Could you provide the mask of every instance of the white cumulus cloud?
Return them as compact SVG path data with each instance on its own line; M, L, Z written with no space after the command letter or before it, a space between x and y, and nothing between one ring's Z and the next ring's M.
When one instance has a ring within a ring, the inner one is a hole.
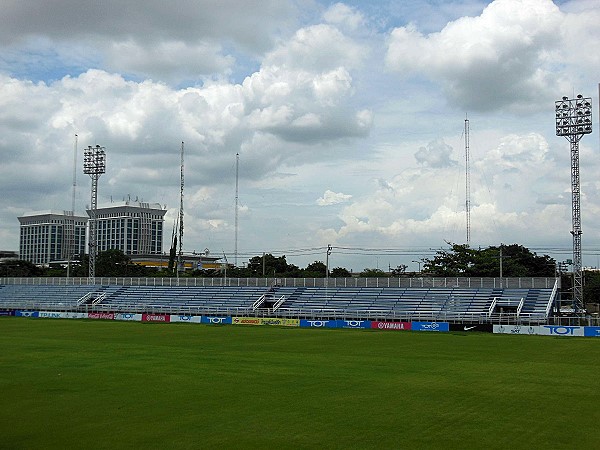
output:
M332 205L346 202L352 198L352 195L334 192L330 190L326 190L321 198L317 199L316 203L320 206L328 206Z

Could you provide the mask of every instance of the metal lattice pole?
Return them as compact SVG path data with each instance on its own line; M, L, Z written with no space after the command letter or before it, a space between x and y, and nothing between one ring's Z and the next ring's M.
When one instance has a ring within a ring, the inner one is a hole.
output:
M469 144L469 122L468 118L465 118L465 131L464 129L465 137L465 200L466 222L466 243L468 247L470 245L471 231L471 216L470 211L471 207L470 192L470 149Z
M571 162L572 213L573 263L573 304L576 314L580 315L584 313L583 284L582 259L581 237L582 233L581 222L579 155L579 142L584 135L592 133L592 107L591 98L585 98L580 94L574 100L564 96L561 100L555 102L556 124L556 136L563 136L570 142Z
M89 222L89 283L95 284L95 268L97 249L97 205L98 181L101 174L105 173L106 167L106 160L105 147L97 145L95 147L89 146L84 150L84 168L83 172L90 175L91 179L90 221Z

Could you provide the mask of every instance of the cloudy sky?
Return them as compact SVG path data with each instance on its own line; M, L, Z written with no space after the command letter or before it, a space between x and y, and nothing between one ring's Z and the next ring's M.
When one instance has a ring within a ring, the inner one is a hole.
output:
M333 245L330 264L358 271L407 264L411 270L421 258L452 242L466 242L464 129L466 114L470 124L471 245L475 247L515 242L563 260L571 257L570 157L568 140L554 136L554 100L580 93L593 98L595 132L581 141L581 193L584 265L597 266L600 255L600 168L597 112L600 65L600 4L595 0L498 0L491 2L474 0L348 1L344 3L314 0L105 0L50 0L42 2L4 0L0 14L0 250L18 250L18 216L31 211L71 209L75 133L78 150L76 212L82 213L89 202L90 178L81 172L83 147L99 144L107 148L107 172L100 178L99 205L134 197L167 206L165 239L168 243L179 205L180 145L185 142L185 219L184 250L227 254L230 262L235 258L235 192L236 156L239 152L238 265L263 252L287 256L288 262L304 267L314 260L324 261L327 244Z

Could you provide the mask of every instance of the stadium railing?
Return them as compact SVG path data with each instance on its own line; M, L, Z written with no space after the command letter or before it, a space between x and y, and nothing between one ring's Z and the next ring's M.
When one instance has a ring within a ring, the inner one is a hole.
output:
M129 277L96 277L91 284L90 279L86 277L33 277L19 278L5 277L0 279L0 284L11 285L15 284L36 285L87 285L92 284L99 285L189 287L212 286L269 287L275 284L282 287L344 287L419 288L498 288L503 289L554 288L556 279L552 277L490 278L469 278L451 277L441 278L417 277L407 278L401 277L365 278L361 277L339 278L283 278L275 277L265 278L179 277L145 277L141 278Z

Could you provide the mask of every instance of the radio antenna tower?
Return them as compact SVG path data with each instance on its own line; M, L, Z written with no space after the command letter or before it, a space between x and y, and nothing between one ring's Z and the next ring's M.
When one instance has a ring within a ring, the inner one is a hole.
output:
M471 225L470 210L471 203L470 198L470 159L469 136L469 121L467 115L465 117L464 133L465 135L465 200L466 222L466 243L468 247L470 244Z
M579 142L584 135L592 133L592 105L591 98L585 98L580 94L574 99L570 99L566 96L555 102L556 126L556 136L563 136L570 142L571 166L572 210L573 263L573 304L576 314L584 315L581 237L582 233L581 226L580 195L579 150Z
M96 224L97 208L98 181L101 174L105 173L106 167L106 159L105 148L97 145L95 147L89 146L84 151L84 173L90 175L91 179L91 196L90 209L89 232L89 282L95 285L95 267L97 248L97 228Z
M66 275L68 279L70 276L71 263L75 252L75 245L76 241L75 234L75 204L76 196L77 174L77 157L78 137L76 133L74 137L73 165L72 190L71 216L68 220L67 230L67 273Z
M177 262L177 277L179 277L180 264L183 264L183 234L184 226L183 222L184 214L184 152L184 143L182 140L181 145L181 151L180 174L180 199L179 222L179 246Z
M239 153L236 153L236 172L235 195L235 237L234 260L234 266L237 267L238 245L238 224L239 206L238 208L239 200Z

